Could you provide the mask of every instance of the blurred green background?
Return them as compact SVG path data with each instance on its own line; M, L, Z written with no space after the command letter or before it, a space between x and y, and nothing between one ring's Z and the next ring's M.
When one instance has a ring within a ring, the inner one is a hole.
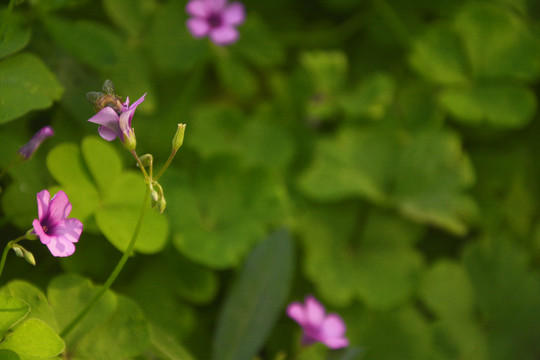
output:
M118 142L108 143L97 137L97 126L86 121L95 113L84 94L100 90L105 79L112 79L120 96L135 100L147 92L133 119L139 154L152 153L158 166L166 161L177 123L187 123L184 145L161 181L168 204L164 215L149 211L133 257L113 289L137 302L150 323L169 333L198 359L220 359L211 353L220 312L252 249L277 229L287 228L295 245L286 254L294 257L292 273L274 281L282 293L264 295L281 307L260 347L263 360L296 350L300 329L284 315L284 301L298 301L311 292L345 319L351 344L362 349L362 359L538 359L540 355L540 289L539 164L534 160L540 151L537 99L540 70L540 3L533 0L419 0L391 0L243 1L248 15L236 44L219 48L206 39L194 39L186 29L185 0L29 0L17 3L6 23L7 0L0 7L4 38L0 44L0 166L4 167L38 128L50 124L57 134L43 145L31 161L13 168L1 184L1 239L7 241L28 230L37 213L34 194L45 188L66 191L73 205L73 212L86 226L73 257L54 260L40 244L29 244L39 264L36 269L11 256L2 282L20 277L44 289L54 276L64 272L80 274L99 284L105 280L128 242L136 221L145 187L129 155Z

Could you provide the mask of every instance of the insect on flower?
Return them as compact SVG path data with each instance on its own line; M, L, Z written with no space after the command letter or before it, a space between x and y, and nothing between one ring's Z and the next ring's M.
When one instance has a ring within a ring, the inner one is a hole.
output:
M114 86L111 80L106 80L102 88L103 92L90 92L86 94L87 100L94 104L94 108L97 113L105 107L110 107L118 113L120 113L124 110L123 105L122 98L116 95Z

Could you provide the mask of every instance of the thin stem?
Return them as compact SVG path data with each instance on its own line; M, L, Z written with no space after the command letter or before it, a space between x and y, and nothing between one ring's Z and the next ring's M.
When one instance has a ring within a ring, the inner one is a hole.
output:
M169 157L166 162L160 170L156 176L153 180L156 181L160 178L169 166L175 156L177 151L173 150L169 156Z
M373 5L379 13L383 19L393 31L395 35L398 39L403 45L408 46L411 40L411 36L407 28L404 23L395 11L391 6L386 0L372 0Z
M136 153L134 149L131 153L136 160L142 172L143 173L147 184L150 184L151 180L151 177L149 177L145 169L145 168L140 159Z
M5 264L9 250L13 247L13 245L22 240L26 238L26 235L23 235L7 243L3 251L0 261L0 276L2 275Z
M81 312L67 325L61 333L61 337L65 338L84 317L97 303L114 282L120 273L127 261L132 251L140 231L145 214L149 204L150 194L150 187L146 185L146 190L140 215L135 229L130 242L123 255L109 277L99 291L94 296Z

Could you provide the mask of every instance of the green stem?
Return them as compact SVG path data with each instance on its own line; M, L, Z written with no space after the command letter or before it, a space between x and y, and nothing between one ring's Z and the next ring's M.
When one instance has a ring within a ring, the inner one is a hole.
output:
M6 13L3 19L2 24L0 27L0 43L4 42L4 38L5 32L9 23L10 18L15 2L15 0L10 0L10 2L6 11Z
M146 185L146 189L142 207L137 224L130 242L123 255L109 277L99 291L94 296L81 312L66 326L60 334L62 338L65 338L84 317L97 303L105 293L109 289L120 273L127 261L132 251L140 231L145 214L149 204L150 194L150 187Z
M394 33L396 37L403 45L408 46L411 40L411 36L407 28L401 19L398 15L386 0L371 0L374 7L379 13L383 19Z
M13 247L13 245L22 240L26 238L26 235L23 235L7 243L3 251L0 261L0 276L2 275L5 264L9 250Z
M160 170L156 176L153 180L156 181L160 178L169 166L175 156L177 151L173 150L169 156L169 157L166 162Z
M150 184L152 179L148 175L143 164L142 163L140 159L134 150L131 153L136 160L145 178L146 183L149 184Z

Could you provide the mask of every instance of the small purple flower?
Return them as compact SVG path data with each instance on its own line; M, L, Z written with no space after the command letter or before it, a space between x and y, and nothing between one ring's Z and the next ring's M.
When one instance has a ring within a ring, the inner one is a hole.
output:
M64 191L60 191L50 200L50 194L46 189L37 194L38 214L38 218L33 221L34 232L39 236L40 240L43 244L47 245L53 256L62 257L70 256L74 253L75 249L74 243L78 241L83 229L83 225L77 218L67 218L73 207Z
M19 149L18 152L24 159L24 160L28 160L34 153L46 138L55 135L53 130L51 126L46 126L42 128L32 137L30 141Z
M131 127L131 122L137 106L145 100L146 92L144 95L131 105L129 105L129 97L126 98L126 102L122 104L122 108L119 115L112 107L107 106L102 109L95 115L88 120L89 121L100 125L98 131L101 137L107 141L111 141L119 137L123 143L133 138L133 130Z
M227 5L227 0L190 0L186 6L187 13L192 16L187 22L187 27L193 36L197 38L201 38L207 36L217 45L228 45L237 41L240 36L235 26L242 24L245 19L245 10L243 4L239 2L233 2Z
M339 315L332 313L327 315L324 306L311 295L305 298L305 305L298 302L291 303L287 308L287 314L303 328L303 332L302 345L310 345L316 342L322 343L332 349L337 349L349 346L349 341L344 335L346 331L345 323Z

